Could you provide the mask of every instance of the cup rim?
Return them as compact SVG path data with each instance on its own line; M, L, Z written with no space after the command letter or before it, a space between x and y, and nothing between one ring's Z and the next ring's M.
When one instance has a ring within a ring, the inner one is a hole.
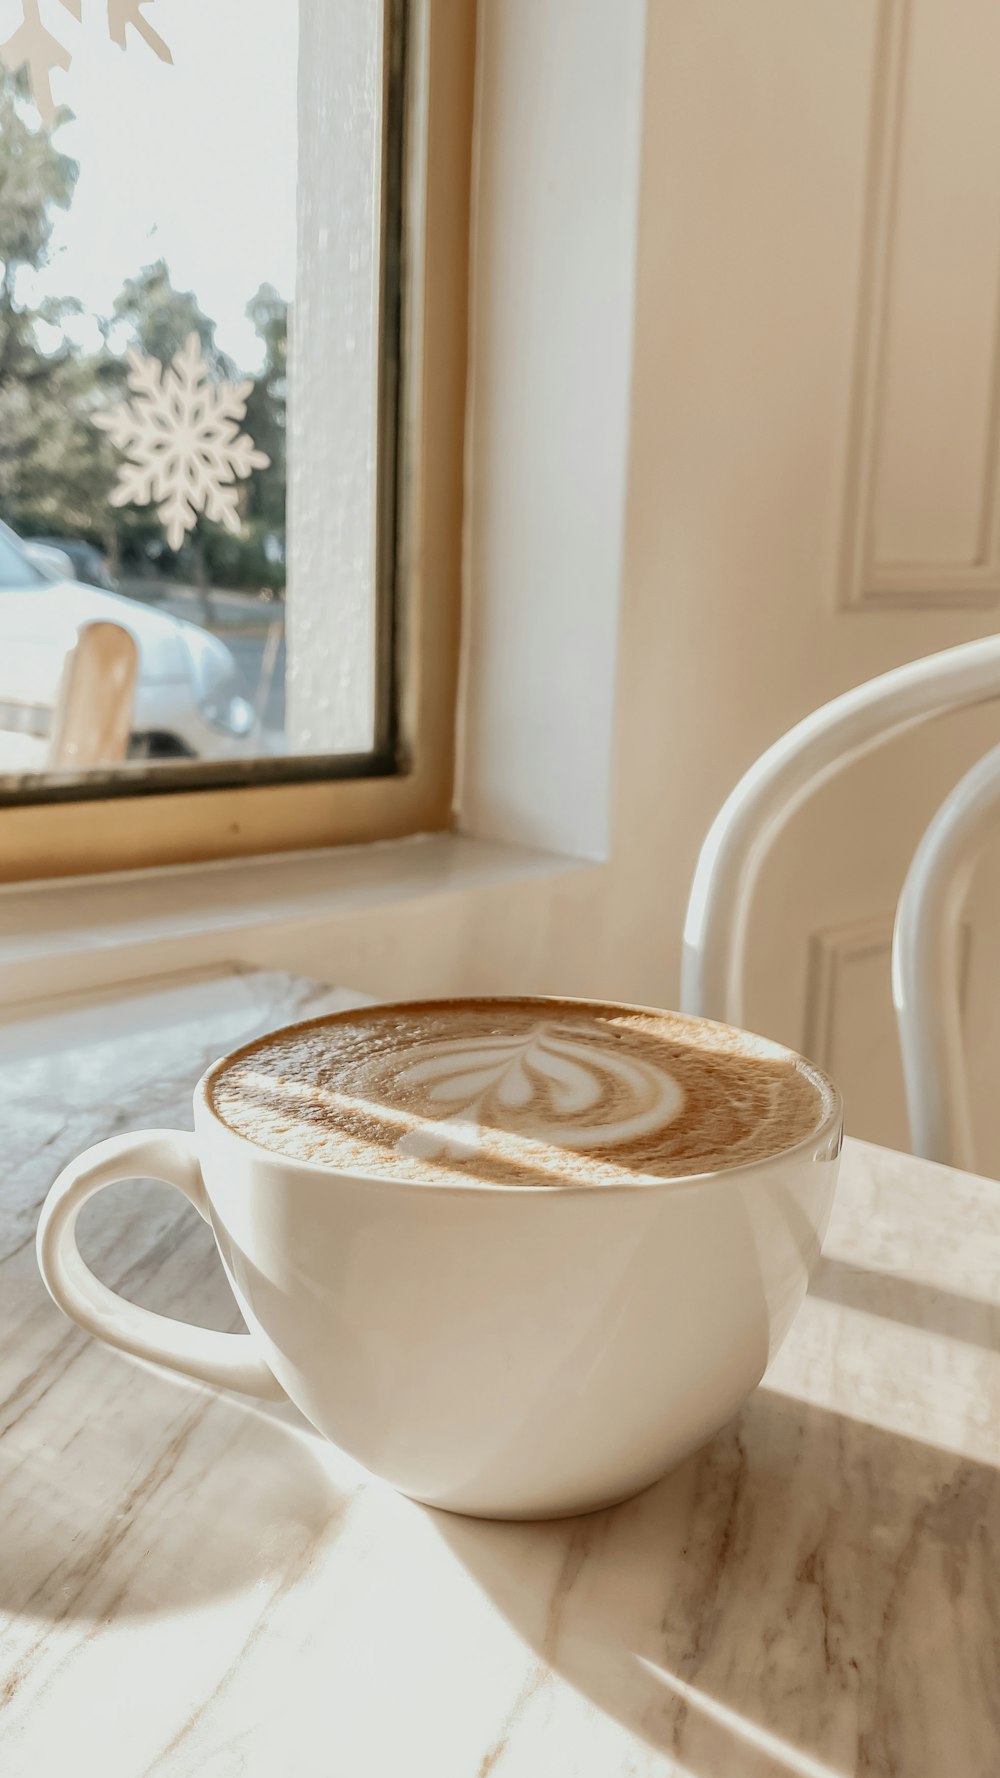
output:
M583 996L510 994L502 995L447 995L373 1001L288 1023L265 1032L215 1059L204 1071L194 1089L194 1102L223 1136L269 1160L320 1177L349 1180L385 1190L456 1195L488 1194L593 1197L625 1193L702 1193L821 1148L839 1129L839 1139L828 1159L838 1158L843 1144L843 1097L826 1071L790 1047L728 1023L696 1015L675 1013L671 1016L768 1043L798 1063L820 1085L827 1099L828 1109L812 1131L792 1145L765 1156L699 1172L667 1176L646 1175L596 1183L516 1184L477 1178L457 1178L453 1181L397 1177L295 1156L263 1145L233 1128L217 1113L208 1091L215 1076L244 1053L263 1043L312 1027L350 1021L356 1015L375 1010L388 1012L454 1005L524 1002L546 1007L591 1006L617 1012L662 1016L664 1009L634 1003Z

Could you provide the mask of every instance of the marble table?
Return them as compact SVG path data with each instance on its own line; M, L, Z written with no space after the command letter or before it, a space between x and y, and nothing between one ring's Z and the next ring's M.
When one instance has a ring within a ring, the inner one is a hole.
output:
M683 1778L827 1778L834 1774L898 1774L900 1778L996 1778L1000 1764L1000 1185L852 1142L819 1276L784 1351L738 1420L668 1478L625 1506L574 1521L517 1526L464 1520L409 1504L318 1438L293 1410L215 1393L131 1362L76 1331L49 1303L34 1268L33 1235L39 1204L56 1169L87 1143L119 1129L188 1121L189 1088L207 1060L256 1031L345 998L274 974L232 974L137 986L123 994L34 1010L0 1024L0 1742L2 1778ZM82 1218L83 1246L95 1270L136 1300L224 1329L239 1325L205 1226L170 1188L150 1183L108 1191Z

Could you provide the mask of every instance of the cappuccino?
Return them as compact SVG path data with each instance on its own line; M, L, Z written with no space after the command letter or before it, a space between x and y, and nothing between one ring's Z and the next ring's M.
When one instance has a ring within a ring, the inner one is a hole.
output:
M779 1045L702 1020L597 1002L505 998L437 1001L356 1009L276 1032L250 1044L218 1066L208 1083L213 1110L231 1129L267 1150L344 1171L431 1184L482 1182L505 1186L603 1185L704 1175L776 1155L818 1131L833 1103L824 1078Z

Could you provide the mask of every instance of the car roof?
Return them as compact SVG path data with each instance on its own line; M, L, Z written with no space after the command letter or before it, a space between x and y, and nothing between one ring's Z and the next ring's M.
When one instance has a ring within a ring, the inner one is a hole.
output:
M0 519L0 545L4 551L9 551L16 555L19 567L24 569L26 585L44 584L46 578L31 560L25 549L23 541L13 529Z

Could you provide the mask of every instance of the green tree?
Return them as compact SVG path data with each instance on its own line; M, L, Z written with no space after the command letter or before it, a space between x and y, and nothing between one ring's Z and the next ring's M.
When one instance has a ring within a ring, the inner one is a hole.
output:
M22 534L80 537L98 544L114 561L117 555L118 521L108 497L118 471L114 452L105 436L93 426L91 416L96 403L114 399L123 381L123 366L109 354L90 355L60 349L42 394L29 380L21 391L34 433L32 448L23 455L8 505L9 519Z
M55 211L70 207L78 173L77 164L54 145L54 132L31 125L23 79L0 71L0 506L16 522L32 503L39 483L68 444L64 424L71 389L79 382L81 369L70 343L57 332L75 305L51 301L34 306L25 293L27 278L47 265ZM49 351L41 350L39 328L57 329L56 345ZM87 475L100 481L100 474L90 464ZM55 129L69 114L61 111Z
M246 428L256 443L270 458L270 468L255 473L249 488L248 516L264 521L283 534L285 524L288 304L270 284L262 284L247 306L246 313L264 347L264 367L255 379L247 403Z
M193 292L178 291L173 285L167 263L161 258L125 282L113 305L112 328L126 328L128 341L146 355L167 364L184 344L192 332L198 335L205 360L217 375L230 378L234 373L231 362L215 343L216 324L201 308Z

